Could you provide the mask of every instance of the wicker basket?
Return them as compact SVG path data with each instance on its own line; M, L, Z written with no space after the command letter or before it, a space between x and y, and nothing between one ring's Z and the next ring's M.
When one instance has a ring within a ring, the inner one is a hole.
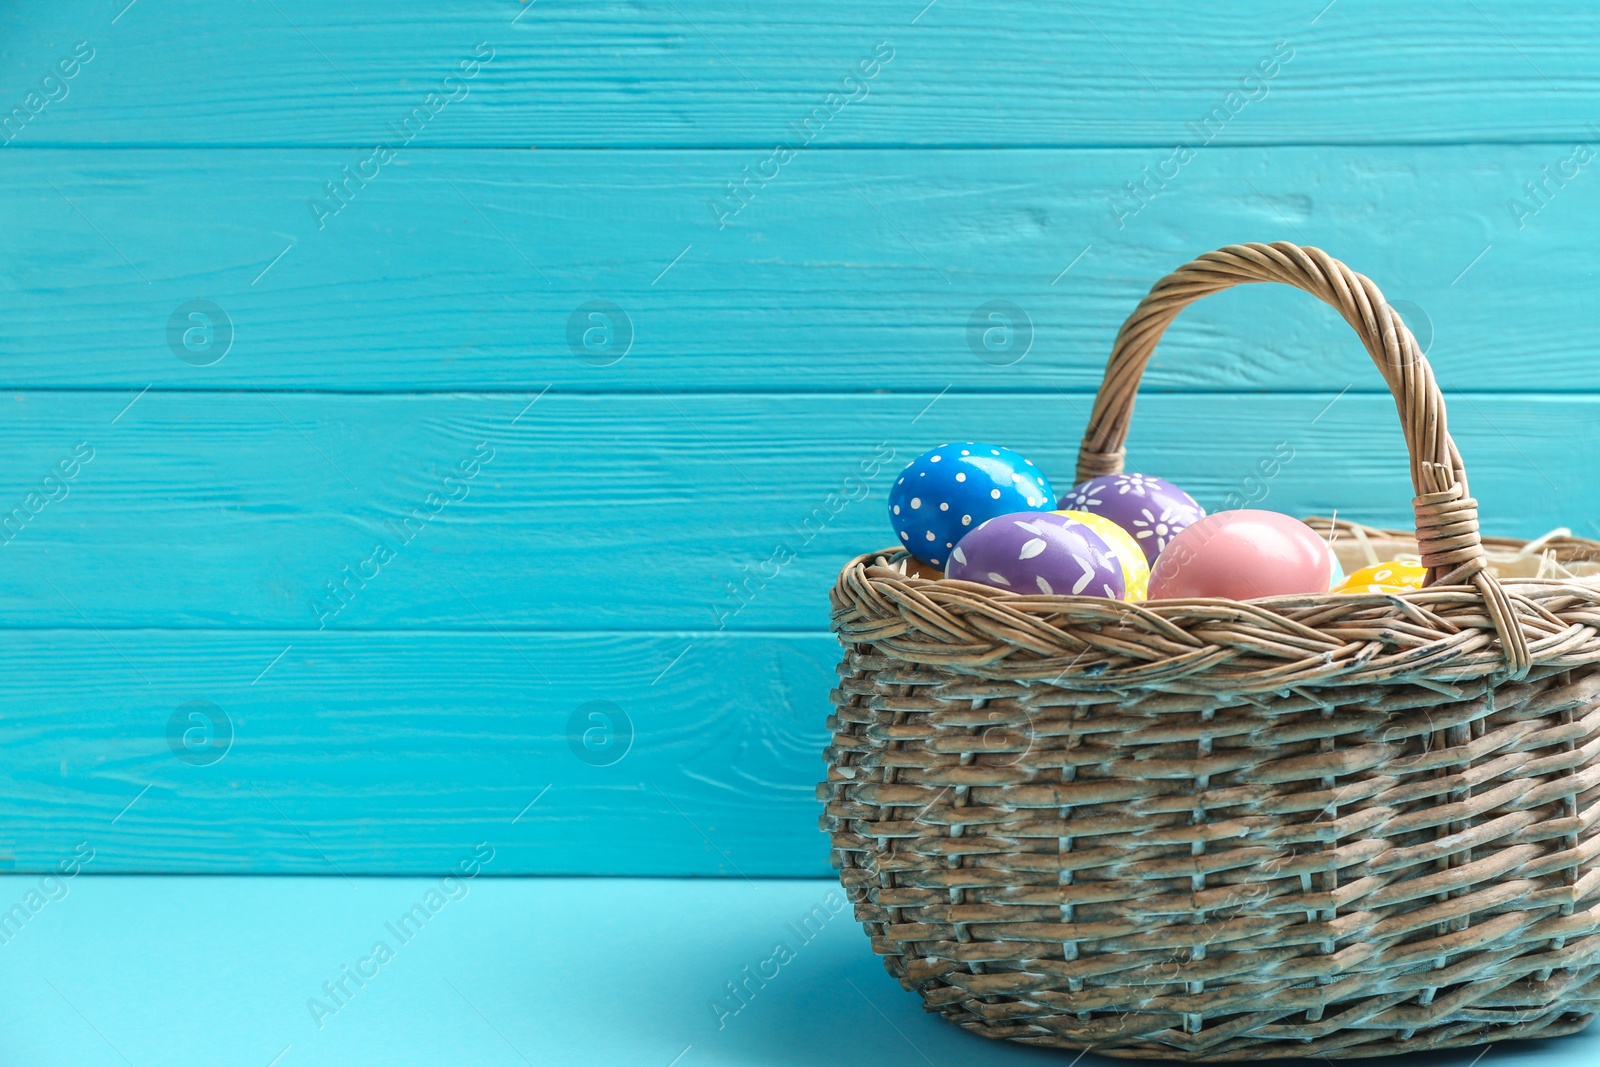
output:
M985 1036L1116 1056L1197 1061L1310 1056L1361 1057L1575 1033L1600 1003L1600 876L1595 863L1600 773L1600 543L1569 537L1543 542L1535 569L1510 540L1483 541L1437 385L1411 334L1371 282L1317 249L1279 243L1232 246L1203 256L1158 282L1119 332L1079 455L1078 479L1119 471L1138 379L1164 329L1189 302L1240 283L1282 281L1326 300L1356 331L1395 395L1411 457L1417 535L1341 525L1338 543L1417 551L1429 569L1427 588L1400 596L1318 594L1247 601L1199 599L1141 602L1015 594L965 582L915 576L898 549L860 556L845 566L832 593L834 627L845 647L821 800L839 876L888 971L954 1023Z

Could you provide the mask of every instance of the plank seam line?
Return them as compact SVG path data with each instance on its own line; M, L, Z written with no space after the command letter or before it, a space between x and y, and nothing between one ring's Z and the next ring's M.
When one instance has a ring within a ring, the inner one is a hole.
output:
M496 633L538 635L556 634L578 638L692 638L696 641L724 636L775 638L833 637L831 631L824 627L813 629L774 628L649 630L635 629L577 630L564 627L522 628L500 625L490 628L458 628L424 627L415 629L328 627L321 630L232 626L209 626L165 627L101 625L92 628L54 625L18 626L0 624L0 632L15 634L77 634L98 631L128 635L237 634L313 637L319 633L371 637L426 637L479 636Z
M806 152L840 153L874 151L885 152L951 151L970 152L1091 151L1164 151L1172 148L1171 140L1156 142L1052 142L1028 143L953 142L941 143L875 142L807 146ZM109 151L193 152L198 151L328 151L333 152L370 151L371 144L254 142L232 144L210 143L78 142L42 141L25 144L14 142L6 146L8 151L102 152ZM1211 142L1206 149L1267 150L1271 149L1368 148L1572 147L1573 137L1588 131L1575 126L1573 136L1543 139L1360 140ZM771 142L722 142L711 144L670 143L631 145L541 144L537 153L574 152L637 153L656 152L734 152L771 151ZM452 152L513 152L531 156L527 144L468 143L443 145L408 145L407 153Z
M147 386L149 394L208 396L320 396L453 398L467 400L483 398L524 397L547 391L554 396L585 397L725 397L754 396L808 398L857 397L926 397L932 390L910 388L808 389L753 388L705 389L582 389L551 386L544 390L530 388L478 389L369 389L221 387L203 388ZM1152 385L1140 387L1141 396L1172 395L1207 397L1261 397L1325 396L1333 391L1331 386L1272 388ZM1600 386L1567 390L1503 388L1445 389L1446 395L1490 399L1512 396L1527 399L1600 398ZM125 395L139 386L12 386L0 384L0 393L44 396L54 394ZM1021 387L950 387L945 391L952 396L1038 399L1038 390ZM1093 385L1050 387L1058 395L1094 397L1098 389ZM1391 397L1390 393L1381 387L1350 387L1341 395Z

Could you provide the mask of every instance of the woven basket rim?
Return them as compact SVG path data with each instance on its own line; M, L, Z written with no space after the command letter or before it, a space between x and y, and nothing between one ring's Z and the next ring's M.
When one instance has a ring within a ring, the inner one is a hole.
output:
M832 629L847 645L868 645L893 661L958 670L976 677L1094 690L1152 688L1181 692L1272 693L1303 685L1348 686L1424 678L1446 683L1509 675L1497 633L1476 585L1457 583L1398 593L1309 593L1242 600L1194 598L1129 602L1082 596L1017 593L966 581L904 573L908 552L895 546L859 555L844 565L832 590ZM1498 580L1529 633L1530 670L1566 670L1600 661L1600 578L1600 574L1575 578L1510 577ZM1569 536L1544 542L1566 558L1600 559L1600 541ZM1407 539L1411 533L1340 521L1337 531L1361 531L1372 539ZM1254 663L1254 670L1207 678L1208 667L1228 661ZM1502 537L1485 539L1493 548L1513 549L1532 542ZM1166 656L1148 649L1149 636L1167 639ZM1140 651L1108 652L1107 645L1140 644ZM1390 647L1350 651L1363 635L1369 644ZM1223 633L1243 627L1251 636ZM1201 665L1188 671L1185 660Z
M1170 598L1130 602L1142 604L1215 604L1223 601L1260 607L1297 606L1310 602L1333 603L1359 597L1386 601L1392 597L1427 603L1429 592L1477 593L1472 585L1457 583L1395 593L1318 593L1288 594L1233 600L1229 598ZM1516 549L1539 541L1559 563L1577 560L1600 562L1600 540L1568 535L1530 539L1501 536L1481 538L1485 547ZM1068 602L1091 605L1107 598L1061 594L1019 593L984 584L941 576L936 578L907 573L906 580L913 584L929 583L965 587L989 597L1015 603L1029 601ZM1331 528L1340 533L1359 531L1372 541L1415 541L1410 531L1372 526L1308 515L1301 520L1314 528ZM1591 575L1550 578L1499 576L1500 584L1512 590L1527 588L1544 591L1569 585L1600 589L1600 570ZM893 545L854 557L842 569L846 571L859 563L882 560L891 565L915 558L901 545Z

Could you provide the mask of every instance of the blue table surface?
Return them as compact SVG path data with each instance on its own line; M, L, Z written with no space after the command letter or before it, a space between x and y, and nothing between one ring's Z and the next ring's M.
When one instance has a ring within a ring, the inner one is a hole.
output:
M289 1067L312 1064L639 1064L648 1067L698 1067L703 1064L974 1065L1072 1064L1076 1055L988 1042L929 1015L884 972L847 909L828 915L840 900L837 884L821 880L724 880L491 878L457 881L418 878L83 876L57 883L23 875L0 877L0 902L22 904L27 918L10 920L0 951L0 1063L30 1065L229 1065ZM1502 1045L1406 1058L1409 1065L1513 1064L1592 1065L1600 1055L1600 1029L1570 1039ZM778 942L791 950L740 1005L726 990L773 956ZM330 997L324 987L342 980L345 990ZM368 974L358 986L344 968Z

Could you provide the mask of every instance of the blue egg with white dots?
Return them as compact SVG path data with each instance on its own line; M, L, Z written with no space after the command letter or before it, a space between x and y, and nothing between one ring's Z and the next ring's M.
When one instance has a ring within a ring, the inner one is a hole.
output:
M951 549L973 528L994 517L1028 511L1050 512L1055 498L1049 482L1030 460L1011 450L980 442L949 443L924 453L906 466L889 492L890 520L903 548L920 561L943 569Z

